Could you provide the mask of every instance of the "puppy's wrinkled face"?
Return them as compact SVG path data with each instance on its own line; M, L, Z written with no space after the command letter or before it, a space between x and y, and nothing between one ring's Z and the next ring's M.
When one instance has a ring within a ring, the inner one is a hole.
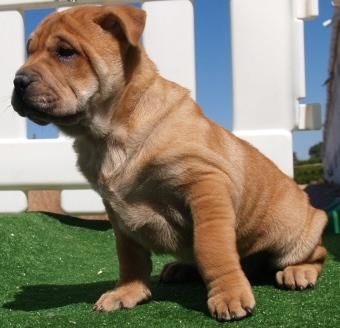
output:
M47 17L32 35L27 44L27 62L17 71L14 81L14 88L12 96L12 104L14 108L20 115L28 117L39 124L54 123L61 126L74 125L94 115L97 108L110 104L115 96L121 92L126 82L124 59L129 47L136 47L143 30L145 21L145 13L141 10L133 7L123 6L80 6Z

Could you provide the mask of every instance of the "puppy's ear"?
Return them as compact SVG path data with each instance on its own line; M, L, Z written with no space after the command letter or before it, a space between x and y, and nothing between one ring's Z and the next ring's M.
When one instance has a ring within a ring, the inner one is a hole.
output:
M125 38L132 46L137 46L143 32L145 26L146 16L146 12L143 10L135 7L129 6L104 6L99 15L95 18L95 22L99 25L105 30L113 34L120 39Z

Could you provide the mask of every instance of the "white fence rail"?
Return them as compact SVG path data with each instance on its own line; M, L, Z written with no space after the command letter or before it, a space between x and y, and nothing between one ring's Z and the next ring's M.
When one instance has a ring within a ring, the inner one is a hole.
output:
M120 3L141 2L148 15L143 41L149 55L156 63L162 75L189 88L195 98L195 56L194 33L194 12L193 1L188 0L112 1L98 1L80 0L76 1L30 0L12 1L0 0L0 20L2 28L0 32L0 43L5 51L0 52L1 75L0 80L0 191L0 212L21 212L27 207L27 200L23 191L34 189L62 189L61 206L68 213L92 213L104 211L98 196L92 190L87 190L88 184L75 167L75 155L71 146L72 141L64 137L47 140L27 140L26 135L26 121L14 113L12 109L2 110L9 104L14 74L24 61L24 29L22 11L29 8L60 7L88 3ZM304 50L303 39L303 20L315 17L318 13L318 0L230 0L231 5L234 102L234 132L252 143L274 161L287 174L292 175L292 129L320 128L320 107L312 105L299 105L299 99L305 96Z

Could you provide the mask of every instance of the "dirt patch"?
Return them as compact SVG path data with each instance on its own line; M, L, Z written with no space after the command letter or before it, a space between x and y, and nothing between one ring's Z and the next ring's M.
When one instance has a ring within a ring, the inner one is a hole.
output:
M68 214L62 211L60 204L60 191L56 190L52 190L44 191L38 190L40 191L28 191L28 211L47 212L59 214ZM77 215L78 218L89 220L108 220L106 214L95 214L91 215Z

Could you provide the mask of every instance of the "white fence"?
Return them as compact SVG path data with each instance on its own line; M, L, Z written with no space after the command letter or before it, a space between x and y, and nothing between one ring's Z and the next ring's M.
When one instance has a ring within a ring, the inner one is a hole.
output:
M292 130L321 128L320 106L300 104L299 99L305 97L305 84L303 20L312 18L318 15L318 0L230 0L231 9L233 70L234 132L249 141L274 161L286 174L293 175L292 146ZM103 1L75 0L71 1L23 0L12 1L0 0L0 20L2 28L0 32L0 43L3 49L0 53L1 74L0 79L0 107L6 107L3 98L9 102L14 74L24 61L24 30L22 12L26 8L51 7L60 7L88 3L119 3L142 2L142 6L147 12L147 24L143 38L144 45L151 58L155 61L162 75L189 88L195 98L194 6L191 0ZM56 139L42 140L27 140L26 135L26 121L11 110L1 108L0 115L0 192L0 212L18 212L26 210L27 202L25 191L35 189L62 189L61 206L67 213L96 213L104 210L99 197L92 191L88 190L88 185L75 166L75 155L71 146L73 141L63 136Z

